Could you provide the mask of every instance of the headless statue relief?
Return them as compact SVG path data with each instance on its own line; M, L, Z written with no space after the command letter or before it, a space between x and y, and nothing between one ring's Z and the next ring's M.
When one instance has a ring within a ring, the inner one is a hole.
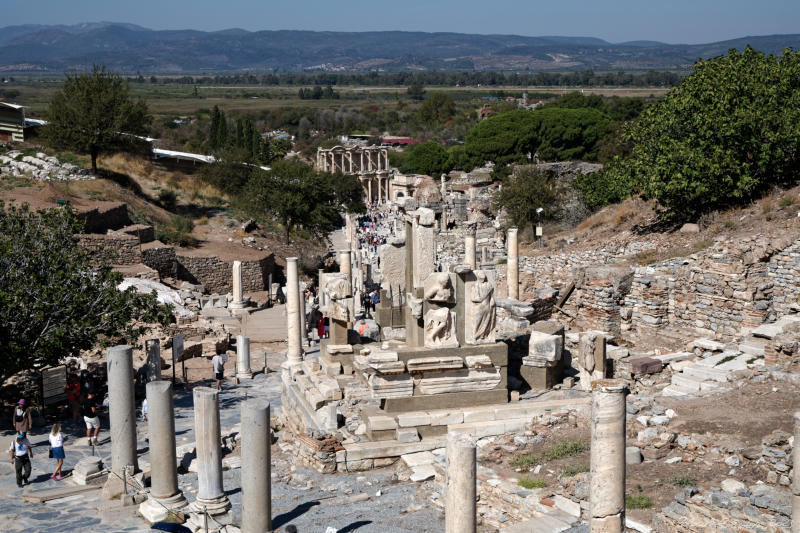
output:
M494 329L495 323L495 310L494 287L483 271L475 271L475 275L477 280L473 285L470 297L471 302L474 304L473 311L473 319L472 323L474 339L477 341L489 337Z
M451 317L449 308L440 308L442 309L430 310L426 313L425 322L425 346L434 346L448 344L451 339Z
M345 299L351 296L352 290L351 284L344 274L332 275L327 279L324 289L330 299L328 310L329 315L331 319L346 322L351 319L349 306Z
M424 282L424 298L429 301L440 302L451 302L453 299L453 290L449 275L445 272L436 272L429 275Z

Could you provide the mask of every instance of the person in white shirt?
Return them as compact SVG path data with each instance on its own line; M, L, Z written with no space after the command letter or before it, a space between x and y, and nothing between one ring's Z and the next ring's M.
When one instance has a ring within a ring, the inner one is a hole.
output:
M27 484L31 473L31 459L33 456L31 443L24 434L18 433L15 439L11 444L9 449L11 461L15 468L17 486L21 488L23 484Z
M51 479L62 480L62 469L65 456L63 445L66 438L62 433L60 423L55 423L49 435L50 446L52 454L52 458L57 460L57 466L54 472L51 476Z
M228 359L227 355L221 350L217 350L217 354L213 356L211 361L213 369L214 377L216 380L217 389L221 391L221 384L224 377L224 365Z

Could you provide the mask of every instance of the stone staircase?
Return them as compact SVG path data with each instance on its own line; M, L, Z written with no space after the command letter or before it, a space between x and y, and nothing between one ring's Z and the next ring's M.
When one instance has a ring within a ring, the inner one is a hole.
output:
M699 360L682 364L682 372L675 372L672 377L671 384L664 389L662 393L666 396L679 396L700 395L726 389L733 372L739 370L747 368L748 361L752 359L754 355L737 351L727 350Z
M663 363L677 362L677 368L674 364L673 369L681 369L673 374L671 384L662 390L665 396L680 396L699 395L725 389L733 372L747 368L748 364L765 357L765 347L790 324L800 322L800 315L785 315L775 322L762 325L752 330L749 335L739 344L735 350L727 349L697 361L688 362L676 357ZM722 347L721 343L704 339L695 340L696 346L704 350L718 350ZM684 355L688 358L692 354L685 352L677 354L668 354L664 357Z

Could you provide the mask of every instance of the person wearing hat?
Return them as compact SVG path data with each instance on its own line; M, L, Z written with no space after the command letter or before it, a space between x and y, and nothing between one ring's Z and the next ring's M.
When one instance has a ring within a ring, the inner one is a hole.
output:
M31 473L31 459L33 456L31 443L24 434L18 433L15 440L11 444L9 450L12 463L15 469L17 486L22 488L23 484L27 484Z
M32 427L32 418L30 408L26 406L26 402L24 399L20 399L13 413L13 424L16 431L24 436L25 436Z

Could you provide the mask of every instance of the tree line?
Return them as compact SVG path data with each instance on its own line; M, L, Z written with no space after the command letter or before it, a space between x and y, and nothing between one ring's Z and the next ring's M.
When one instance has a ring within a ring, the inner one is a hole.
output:
M680 73L667 71L628 72L624 71L598 72L591 70L569 72L511 72L481 71L421 72L311 73L222 74L213 76L151 77L138 76L128 78L130 82L144 83L173 83L193 85L252 85L275 86L315 86L324 87L347 86L410 86L415 84L433 86L546 86L550 87L591 86L671 87L678 85L684 76Z

